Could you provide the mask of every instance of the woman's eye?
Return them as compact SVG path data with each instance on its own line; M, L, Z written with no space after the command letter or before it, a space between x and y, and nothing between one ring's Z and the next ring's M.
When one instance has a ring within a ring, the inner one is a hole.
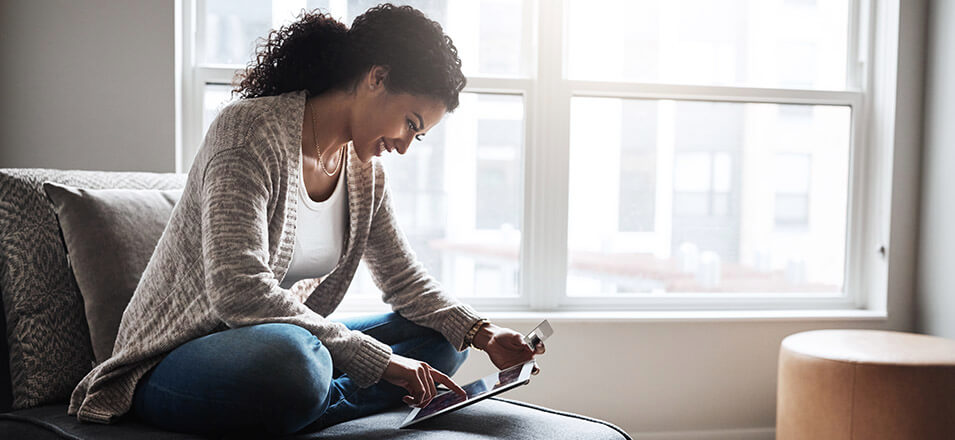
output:
M407 120L409 129L414 133L418 131L419 131L412 120L408 119L410 120ZM423 133L419 133L414 135L415 139L419 141L422 141Z

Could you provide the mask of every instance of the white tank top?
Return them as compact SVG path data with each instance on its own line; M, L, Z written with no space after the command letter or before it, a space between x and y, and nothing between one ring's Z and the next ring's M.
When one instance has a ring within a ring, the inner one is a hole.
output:
M332 194L328 199L322 202L316 202L309 197L304 182L304 171L300 173L297 216L296 237L292 259L287 273L280 286L288 289L297 281L308 278L316 278L328 275L337 265L343 251L343 241L346 233L347 197L346 173L342 169Z

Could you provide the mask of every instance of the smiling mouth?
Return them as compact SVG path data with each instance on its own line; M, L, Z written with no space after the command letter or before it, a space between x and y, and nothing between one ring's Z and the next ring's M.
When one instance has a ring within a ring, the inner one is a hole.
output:
M394 148L388 145L386 141L382 138L380 138L378 144L378 150L376 154L377 156L381 156L385 151L390 152L394 151Z

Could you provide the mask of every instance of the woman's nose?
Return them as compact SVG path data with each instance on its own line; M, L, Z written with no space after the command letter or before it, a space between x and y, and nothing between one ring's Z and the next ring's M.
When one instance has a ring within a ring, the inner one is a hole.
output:
M410 133L402 139L397 142L396 148L401 155L405 154L408 150L413 139L413 133Z

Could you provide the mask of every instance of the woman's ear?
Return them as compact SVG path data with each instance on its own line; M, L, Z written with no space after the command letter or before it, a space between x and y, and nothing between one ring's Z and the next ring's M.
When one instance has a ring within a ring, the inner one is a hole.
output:
M386 66L376 65L371 68L367 79L368 81L368 86L373 90L380 88L384 88L385 82L387 78L390 69Z

